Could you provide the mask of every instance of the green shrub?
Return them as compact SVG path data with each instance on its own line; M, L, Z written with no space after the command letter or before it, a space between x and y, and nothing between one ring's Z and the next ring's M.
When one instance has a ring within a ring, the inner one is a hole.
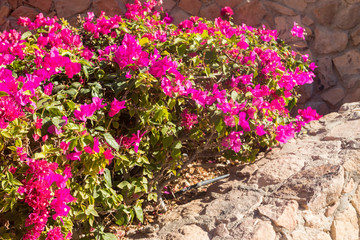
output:
M22 236L26 239L48 238L53 239L71 238L73 227L89 237L91 227L96 228L97 239L113 239L112 235L104 232L103 219L109 218L120 225L129 224L135 217L143 222L142 201L156 201L167 183L192 161L206 153L245 161L253 161L257 153L291 138L306 123L320 117L310 108L299 111L299 115L294 118L288 114L298 97L295 91L298 85L312 82L314 65L306 57L296 54L282 41L277 39L276 31L235 25L230 21L219 18L212 22L194 16L177 26L170 24L171 18L166 14L152 11L157 2L151 1L142 5L136 1L124 16L107 17L103 15L96 19L90 12L78 28L72 27L62 20L45 18L40 14L34 22L22 17L19 22L31 30L22 34L12 30L1 34L0 103L0 179L2 187L0 191L0 235L8 239ZM229 9L224 9L224 18L232 18Z

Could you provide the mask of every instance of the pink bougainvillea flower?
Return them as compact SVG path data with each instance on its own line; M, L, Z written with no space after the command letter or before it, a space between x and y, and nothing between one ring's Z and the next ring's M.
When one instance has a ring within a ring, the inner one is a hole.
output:
M6 129L9 124L9 123L4 121L4 119L0 119L0 129Z
M63 151L64 154L68 149L70 144L70 142L66 143L67 142L63 141L60 143L60 147Z
M70 62L66 63L65 68L66 76L67 74L68 78L73 78L73 76L81 71L81 65L80 63L76 63L69 61Z
M163 19L165 23L170 24L172 23L173 19L172 17L167 14L169 13L165 13L165 15L164 19Z
M22 147L16 147L16 151L21 161L24 161L26 159L27 155L27 154L28 153L24 152L24 148Z
M50 83L46 85L44 85L44 93L47 95L51 95L52 94L53 84L54 83Z
M44 142L48 139L48 135L44 135L42 138L43 143Z
M89 154L94 154L94 152L90 146L85 146L84 149L85 152Z
M258 125L256 128L256 133L258 136L262 136L268 133L265 131L264 130L264 125Z
M9 173L10 171L13 175L16 171L18 169L12 166L9 168Z
M294 24L294 25L291 31L292 36L295 36L303 39L304 41L305 39L305 35L304 37L305 33L304 28L300 27L295 21Z
M309 68L313 71L319 66L315 66L317 65L313 62L311 64L310 62Z
M115 116L120 110L126 108L125 103L125 101L118 101L115 97L114 99L111 103L110 113L109 111L108 115L111 117Z
M290 124L286 125L279 125L276 129L276 135L275 139L279 142L281 143L285 143L289 140L294 137L295 129L294 131L293 126L291 122Z
M303 61L306 62L308 60L309 56L309 54L304 54L306 55L302 55Z
M95 112L101 105L102 107L101 102L100 100L100 105L98 101L96 101L96 104L85 104L80 106L80 110L74 110L74 114L76 118L82 121L86 122L86 117L91 117Z
M222 17L223 16L229 17L232 16L234 14L233 10L228 6L224 6L226 7L222 8L220 13Z
M55 125L51 125L48 129L48 132L54 135L58 135L62 133L63 132L60 128L60 131Z
M185 126L188 130L192 129L193 126L198 123L197 115L195 114L188 113L188 110L186 109L182 112L181 117L182 117L181 126Z
M39 118L37 118L35 123L35 127L38 129L41 129L42 127L42 123L43 119Z
M51 229L47 232L47 236L45 240L64 240L63 236L61 232L61 227L55 227Z
M112 160L114 157L110 149L108 149L103 153L105 158L105 159L110 160Z
M82 153L82 151L77 151L77 150L75 147L75 152L71 153L66 155L66 158L69 160L76 160L80 161L81 159L80 157Z
M94 97L92 99L93 103L92 103L95 109L98 110L105 107L107 104L105 103L106 104L102 104L103 99L102 98Z
M246 113L244 112L240 112L239 115L239 122L238 124L242 127L244 131L251 131L251 128L250 128L248 120L246 120Z
M235 120L233 116L224 116L224 119L225 125L231 127L235 127Z
M298 120L302 119L302 120L305 124L310 122L311 121L317 120L321 118L322 116L317 113L316 110L312 109L309 105L309 107L305 109L299 109L298 111L299 115L296 117Z
M62 116L62 120L64 120L65 121L62 126L63 126L67 125L68 121L68 118L66 116Z
M34 141L38 141L40 138L41 137L37 134L33 134L32 136L34 140Z
M227 148L231 149L235 152L239 152L241 149L242 142L241 141L241 137L243 134L243 132L241 131L237 132L231 132L227 137L223 139L222 143L222 147L223 146Z
M132 136L130 140L133 144L134 146L134 150L137 154L139 146L139 145L141 141L141 139L147 131L144 131L142 134L139 129L136 134L132 134Z
M93 150L97 153L99 153L100 149L99 148L99 142L98 138L95 137L94 140Z

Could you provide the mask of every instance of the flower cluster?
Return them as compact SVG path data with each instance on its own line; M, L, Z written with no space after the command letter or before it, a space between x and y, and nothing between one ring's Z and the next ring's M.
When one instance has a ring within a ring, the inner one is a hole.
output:
M289 114L297 99L296 90L300 85L313 83L315 66L306 55L299 56L277 41L277 31L264 28L255 28L244 25L238 26L227 20L235 13L227 6L220 11L223 18L218 18L213 22L197 17L192 17L180 23L178 27L170 24L171 20L168 15L154 10L158 1L152 0L143 4L137 0L132 4L127 4L128 11L122 16L107 17L103 12L97 19L93 13L88 13L78 29L40 14L32 21L27 18L20 18L19 23L32 31L21 34L13 30L0 34L0 154L4 156L0 168L0 180L5 179L13 188L0 193L6 204L0 211L16 212L26 204L29 209L18 211L26 215L24 239L58 239L71 238L71 222L77 222L86 229L101 223L98 212L116 211L115 222L126 225L135 216L142 222L143 216L139 208L144 199L154 200L164 187L160 184L167 181L167 171L176 172L184 160L181 153L201 154L201 148L210 149L230 157L248 161L252 161L258 151L289 140L307 123L321 117L311 108L298 111L298 115L293 118ZM304 38L303 29L295 24L291 34Z
M71 196L70 189L66 188L66 182L72 176L70 167L68 165L64 170L63 175L55 172L59 166L55 163L49 163L45 160L39 160L27 159L27 164L29 168L24 175L31 177L27 180L23 180L23 186L19 187L18 192L22 195L24 195L24 202L28 204L33 210L26 221L25 226L31 228L22 239L38 239L46 226L51 210L55 213L51 217L55 220L59 217L65 217L68 215L70 208L66 204L70 202L74 202L76 199ZM62 236L61 231L58 236ZM55 184L56 188L52 185Z

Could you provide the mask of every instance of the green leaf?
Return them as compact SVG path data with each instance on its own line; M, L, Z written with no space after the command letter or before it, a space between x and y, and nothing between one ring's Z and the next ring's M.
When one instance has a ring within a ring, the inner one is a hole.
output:
M132 185L127 181L123 181L117 185L118 188L123 189L126 187L126 188L130 189Z
M184 54L187 48L187 46L183 44L176 48L177 50L178 55L181 56Z
M173 142L173 136L170 136L166 137L162 140L164 148L166 148L170 146L171 146L171 145Z
M156 202L157 200L157 194L154 192L150 193L149 193L147 198L149 202L150 200L151 202L151 200Z
M34 155L34 159L42 159L46 157L44 153L42 152L38 153L35 153Z
M32 33L30 31L26 31L28 32L23 33L21 37L21 40L24 40L30 36L32 36Z
M219 133L223 130L225 126L224 122L222 118L220 118L216 126L217 133L218 131Z
M173 149L181 149L182 148L182 144L181 141L178 140L175 142L174 143L172 146Z
M116 237L117 236L111 233L105 233L102 235L102 239L105 240L118 240L118 238Z
M148 43L149 43L149 39L146 37L142 38L139 40L140 47L141 46L142 46Z
M119 151L120 146L119 145L110 133L104 133L104 135L103 135L107 143L113 148L117 151Z
M111 188L112 186L111 173L109 169L105 168L104 171L104 176L105 182L107 186L107 187Z
M73 88L69 88L71 89L65 91L65 93L69 94L72 98L73 97L79 92L75 89Z
M143 213L143 212L142 208L138 206L134 206L133 208L135 212L136 216L139 221L143 223L144 218Z
M85 213L87 216L91 215L97 217L99 216L97 212L94 207L94 205L89 205L87 209L86 208Z
M0 91L0 97L7 96L9 96L9 94L3 91Z

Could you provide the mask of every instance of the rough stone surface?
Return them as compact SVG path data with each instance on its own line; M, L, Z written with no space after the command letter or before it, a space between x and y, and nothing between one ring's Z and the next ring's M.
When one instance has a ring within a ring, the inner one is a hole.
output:
M225 0L227 1L221 0L216 0L216 3L221 7L229 6L229 7L233 8L240 4L241 3L245 1L243 0Z
M327 102L334 106L340 102L345 96L345 92L343 88L341 87L335 87L330 89L321 95L322 99Z
M295 229L298 223L296 217L297 219L297 212L298 206L299 206L297 202L293 200L286 202L280 202L276 201L275 204L271 204L263 205L258 208L258 210L260 214L265 216L272 220L276 226L283 227L288 230L291 231Z
M283 2L289 7L301 12L304 11L307 6L307 2L306 4L305 0L284 0Z
M359 75L360 73L360 63L359 65L360 59L360 53L358 50L354 49L347 52L342 55L337 57L333 59L334 64L336 68L339 73L343 78L349 75Z
M0 5L0 25L4 24L6 21L6 19L10 12L10 7L6 4L2 4L4 5Z
M275 2L265 2L264 5L268 8L272 9L272 10L281 14L292 16L295 16L296 14L296 12L290 8L287 7Z
M342 29L350 29L354 27L359 23L360 19L360 13L359 15L360 9L360 5L348 5L347 7L341 10L336 14L335 19L336 26Z
M197 15L199 12L202 5L201 1L199 0L181 0L179 4L179 7L185 11L192 15Z
M209 20L213 20L218 17L220 17L220 11L219 7L215 4L211 4L211 5L204 7L200 10L200 16L205 18Z
M313 93L313 85L311 84L307 84L300 86L300 87L298 91L298 92L301 96L298 101L298 103L306 103L311 97Z
M360 101L360 88L356 88L355 91L352 92L347 95L346 96L344 100L346 102L353 102Z
M174 9L171 13L172 18L173 16L173 24L178 24L189 17L191 16L183 10L178 8Z
M92 2L95 9L94 13L98 16L100 15L101 11L103 11L109 16L120 15L125 12L119 5L117 1L115 0L96 0Z
M351 38L354 45L358 45L360 42L360 24L351 34Z
M176 1L172 0L166 0L168 1L164 1L162 6L164 10L164 11L169 12L176 6Z
M256 0L254 1L246 1L246 3L234 9L236 13L236 15L234 15L234 21L236 24L240 24L244 23L247 25L255 27L261 25L261 22L267 13L264 7L261 3L261 2Z
M313 9L314 16L315 16L317 21L321 24L323 25L327 25L331 24L333 20L335 15L337 12L340 5L341 4L337 1L323 1L323 3L319 6Z
M8 0L8 2L10 5L12 9L13 10L14 10L18 7L19 3L19 0Z
M315 30L315 48L317 52L321 54L325 54L337 52L344 50L346 48L348 41L348 35L346 32L338 30L332 30L332 31L326 28L322 27L317 27Z
M333 69L332 59L329 57L325 57L317 59L316 64L318 67L315 72L320 82L319 86L320 90L325 90L331 87L336 85L336 77L334 72Z
M220 181L208 187L207 193L201 198L180 206L160 217L158 224L159 228L157 232L147 234L142 231L128 235L128 239L194 239L229 240L233 239L252 240L278 240L282 239L293 240L326 240L359 239L360 193L360 142L360 102L343 104L339 111L326 115L318 121L312 122L305 128L307 134L301 133L294 139L262 156L253 163L231 169L229 179ZM266 177L265 184L258 184L260 179L264 179L266 174L272 175L272 171L267 171L272 163L276 166L271 169L279 168L275 174L282 172L284 176ZM292 168L296 163L295 159L301 162Z
M52 2L48 0L28 0L28 2L30 5L35 7L41 10L41 11L46 13L49 12L49 11L51 7Z
M56 1L55 2L55 7L57 14L58 17L62 17L67 18L73 16L74 14L78 14L85 11L90 7L91 1L89 0L77 0L75 5L73 0L58 0Z
M23 6L21 6L19 7L11 13L11 16L15 17L17 20L20 17L25 16L29 17L31 21L35 20L35 19L39 12L32 8Z
M333 240L340 240L344 239L349 240L358 240L359 238L359 228L357 214L354 208L350 205L348 205L348 208L343 212L339 212L335 217L333 223L331 227L331 236Z

